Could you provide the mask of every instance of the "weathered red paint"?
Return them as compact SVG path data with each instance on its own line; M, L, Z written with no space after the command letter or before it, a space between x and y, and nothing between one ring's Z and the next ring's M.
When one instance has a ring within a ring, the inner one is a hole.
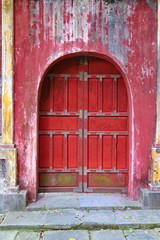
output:
M2 133L2 18L0 18L0 136ZM0 3L0 16L2 16L2 0Z
M39 126L39 191L54 191L99 192L108 190L113 191L127 191L128 183L128 103L127 94L124 82L121 76L115 66L106 61L98 58L88 57L75 57L57 63L47 74L42 87L40 99Z
M155 130L156 77L156 64L157 54L156 50L157 8L156 0L147 0L119 1L114 4L107 4L105 0L95 1L72 1L68 0L60 1L28 1L15 1L15 140L18 150L19 176L19 183L21 188L29 190L30 199L35 200L37 192L37 142L38 136L37 131L39 94L43 80L48 69L57 62L68 57L83 55L90 55L106 59L116 65L124 78L128 94L130 119L129 126L131 130L129 141L129 164L130 168L129 179L129 192L132 197L136 198L139 193L139 188L148 185L148 174L150 167L150 149L153 143Z

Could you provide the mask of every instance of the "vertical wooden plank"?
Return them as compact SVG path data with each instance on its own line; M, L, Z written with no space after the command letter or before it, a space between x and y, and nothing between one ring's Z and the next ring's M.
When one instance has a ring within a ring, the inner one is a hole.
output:
M50 168L50 148L47 146L50 146L50 136L48 135L41 135L39 138L39 167L42 168Z
M127 112L128 105L127 98L127 93L126 88L124 82L124 80L122 79L118 79L118 87L117 91L118 93L117 100L117 104L118 112Z
M63 144L63 152L64 150L63 155L63 159L64 163L63 164L64 170L67 170L68 164L68 134L65 133L63 136L63 141L64 139Z
M68 87L69 89L68 82L68 78L66 75L64 78L64 94L63 92L64 96L64 108L63 106L62 110L63 108L66 113L68 110Z
M53 154L54 164L54 168L64 168L64 136L62 135L54 135L53 148Z
M78 166L78 156L79 152L78 145L78 136L76 135L69 135L68 138L68 168L77 168Z
M113 150L112 153L113 158L112 161L112 169L114 169L114 171L117 167L117 135L113 135L112 150Z
M50 134L50 142L48 148L49 146L50 155L49 159L50 163L50 169L54 169L54 164L53 151L54 135L53 134Z
M103 169L112 169L113 153L113 136L103 136Z
M65 97L64 93L65 95L64 90L64 78L55 78L54 81L54 109L55 113L57 110L58 112L61 111L63 112L64 110L64 95Z
M88 168L91 169L97 169L98 167L98 136L90 136L92 135L88 136Z
M103 105L103 79L101 76L98 80L98 93L99 91L98 96L98 109L99 113L102 113Z
M103 79L103 112L112 112L114 111L113 106L113 79L105 79L107 78Z
M128 160L127 162L128 158L128 136L118 136L117 139L117 169L127 169L128 165Z
M89 82L89 112L97 112L98 110L99 94L99 80L97 79L91 79L90 77Z
M70 112L74 112L78 111L78 96L79 98L78 91L78 82L77 78L69 78L68 81L68 111Z
M114 78L113 81L113 112L116 113L117 111L117 78Z
M99 134L98 141L98 169L101 170L102 168L102 153L103 155L102 148L103 148L102 143L102 134Z
M54 108L54 78L49 78L51 79L48 79L50 83L49 88L49 92L50 90L49 94L50 104L49 102L50 108L50 112L53 112Z

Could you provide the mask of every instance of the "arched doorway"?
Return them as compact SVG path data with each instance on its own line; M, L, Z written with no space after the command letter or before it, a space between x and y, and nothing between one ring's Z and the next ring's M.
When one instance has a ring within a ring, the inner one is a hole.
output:
M60 62L53 66L47 75L43 83L41 92L39 113L39 191L44 192L51 191L98 192L114 191L127 192L128 182L128 122L128 99L124 81L120 73L114 65L102 59L93 57L74 57Z

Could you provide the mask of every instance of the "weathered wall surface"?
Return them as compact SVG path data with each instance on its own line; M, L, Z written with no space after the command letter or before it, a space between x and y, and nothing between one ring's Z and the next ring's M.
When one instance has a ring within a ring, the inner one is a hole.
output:
M0 137L2 133L2 18L0 18ZM0 17L2 14L2 0L0 3Z
M131 195L135 197L138 195L138 188L147 185L148 181L148 174L150 167L150 150L154 140L155 128L156 86L156 59L157 55L156 50L157 38L156 34L157 30L157 0L123 0L108 4L107 0L34 0L25 0L23 1L15 1L15 140L18 150L19 176L19 182L21 187L29 190L31 200L35 199L37 187L37 122L38 96L39 86L46 70L53 62L68 54L73 54L94 53L98 56L108 57L113 59L125 74L130 103L130 122L132 138L130 138L130 177L129 190Z

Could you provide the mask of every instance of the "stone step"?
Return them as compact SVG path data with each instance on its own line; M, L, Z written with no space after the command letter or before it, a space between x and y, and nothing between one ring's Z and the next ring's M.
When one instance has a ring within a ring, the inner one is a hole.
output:
M65 209L83 209L98 210L102 209L107 210L115 210L136 209L142 209L143 207L142 203L139 201L135 201L129 198L126 194L114 193L40 193L36 202L32 203L27 206L27 210L36 211L36 210Z
M62 230L79 229L84 230L117 229L126 229L132 228L136 229L159 228L160 226L160 210L123 210L125 211L117 210L89 210L67 209L54 209L56 210L36 211L28 211L10 212L5 215L1 222L0 227L1 230L11 229L46 230Z

